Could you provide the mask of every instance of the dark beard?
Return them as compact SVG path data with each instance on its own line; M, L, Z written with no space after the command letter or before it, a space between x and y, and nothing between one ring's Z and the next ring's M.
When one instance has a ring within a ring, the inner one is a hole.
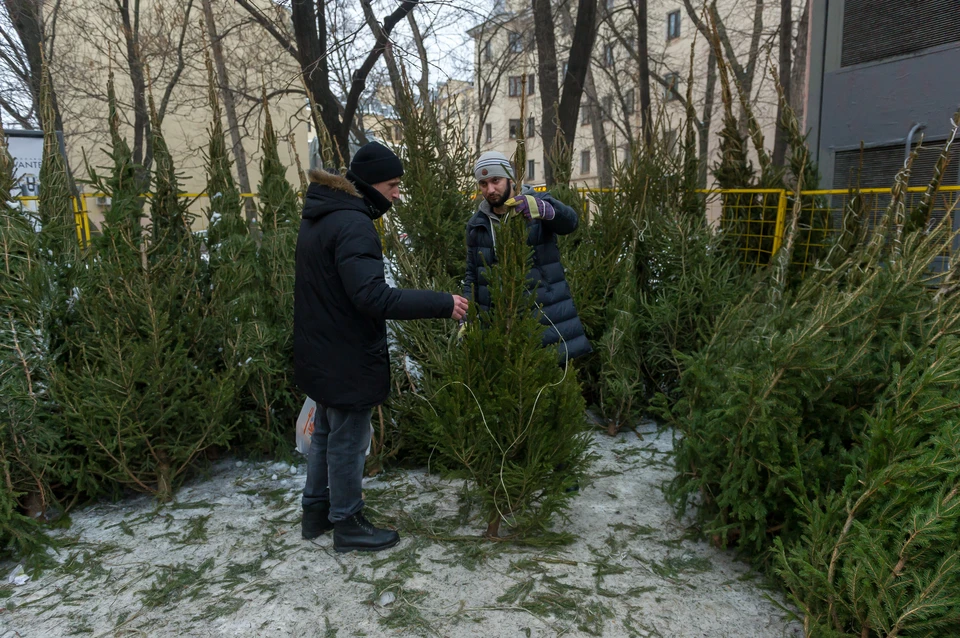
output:
M507 187L502 195L500 195L495 199L487 199L487 202L490 204L491 208L497 208L502 207L505 203L510 197L509 193L511 189L509 182L508 181Z

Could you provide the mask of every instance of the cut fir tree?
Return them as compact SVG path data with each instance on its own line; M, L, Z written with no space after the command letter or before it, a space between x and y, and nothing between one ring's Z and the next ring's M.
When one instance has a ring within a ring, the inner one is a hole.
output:
M68 433L85 454L77 475L77 488L90 494L118 491L121 486L153 494L161 501L169 500L196 458L212 445L226 445L233 433L233 425L225 416L235 399L231 377L209 369L199 348L198 337L205 313L199 252L192 234L158 231L159 243L150 243L142 225L143 203L130 148L121 134L111 74L108 92L113 165L106 176L91 173L91 181L112 199L99 236L93 241L88 262L78 275L64 353L51 385ZM152 212L153 221L176 219L183 213L177 197L157 197ZM170 166L158 128L153 128L158 167ZM163 193L164 179L172 179L173 170L158 180L158 190ZM175 191L175 181L164 186Z
M515 538L547 530L553 516L565 509L573 492L569 489L581 479L589 459L583 400L573 367L558 368L555 349L540 347L543 328L528 275L532 253L527 243L528 230L524 217L510 213L497 228L497 264L485 270L490 283L492 308L482 314L472 309L469 327L458 347L452 347L440 362L436 377L445 383L429 395L424 417L436 444L435 452L445 466L462 468L479 488L488 537L501 538L501 524L505 522L512 528L504 536Z

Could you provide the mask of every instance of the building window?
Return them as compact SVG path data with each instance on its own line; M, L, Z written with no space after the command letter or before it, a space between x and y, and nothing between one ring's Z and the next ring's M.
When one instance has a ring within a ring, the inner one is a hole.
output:
M392 127L393 131L393 139L396 141L401 141L403 136L401 127L399 125L395 125Z
M664 91L664 99L667 101L671 101L678 100L680 96L679 91L680 82L678 73L669 73L664 76L664 80L666 85Z
M527 95L533 95L535 91L535 74L527 74Z
M528 160L527 172L526 179L531 180L531 181L536 179L535 164L536 166L535 160Z
M590 150L586 150L581 152L580 174L585 175L590 173Z
M533 137L535 128L534 123L534 117L528 117L526 127L526 137L529 138Z
M491 101L491 86L488 84L483 86L482 93L482 104L489 104Z
M523 43L522 34L514 32L510 32L508 37L509 39L509 48L510 52L515 53L519 53L523 51Z
M509 139L518 139L523 134L522 127L522 121L519 119L509 119Z
M522 76L509 76L508 81L508 97L517 97L521 95L522 87Z
M485 126L485 141L487 142L491 142L492 140L492 124L490 123L486 123Z
M613 95L608 95L603 98L602 102L603 118L608 120L612 118L613 112L613 103L614 98Z
M680 24L681 18L681 14L679 10L676 10L669 13L667 17L667 42L671 41L680 37L681 31Z
M483 58L485 62L489 62L493 60L492 46L492 42L488 40L485 44L483 48Z
M604 6L607 11L612 11L614 8L615 4L615 0L604 0Z
M603 65L606 67L612 67L614 64L614 44L605 44L603 50Z
M591 120L590 113L590 107L585 104L581 104L580 110L581 114L581 125L585 125L590 124Z
M630 115L634 114L635 110L635 89L631 88L625 93L624 98L624 110L626 115Z

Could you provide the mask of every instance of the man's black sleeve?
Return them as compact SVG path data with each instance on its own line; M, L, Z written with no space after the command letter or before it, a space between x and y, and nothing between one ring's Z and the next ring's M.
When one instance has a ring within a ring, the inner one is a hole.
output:
M452 316L454 303L452 294L423 290L399 289L390 286L385 282L382 251L376 229L368 218L354 220L342 227L336 243L335 256L337 268L341 281L348 296L359 311L374 318L403 320L433 318L448 318Z

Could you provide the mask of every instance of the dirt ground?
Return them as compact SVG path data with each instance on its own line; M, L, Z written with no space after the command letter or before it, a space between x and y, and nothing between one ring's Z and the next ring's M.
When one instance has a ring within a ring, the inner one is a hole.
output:
M371 518L400 528L403 541L395 548L378 554L335 554L329 533L312 543L299 535L299 496L305 466L225 461L181 490L175 503L159 508L148 498L96 505L73 513L73 527L60 533L67 542L57 555L59 566L19 586L7 581L16 564L0 565L0 637L119 636L274 636L322 637L377 636L624 636L772 638L803 635L799 623L785 619L781 596L735 556L693 538L664 500L659 486L671 477L671 437L651 426L613 438L597 433L592 474L572 504L569 521L557 521L557 530L571 532L577 540L561 547L539 548L479 540L483 528L459 481L445 481L421 472L394 472L366 481L365 493Z

